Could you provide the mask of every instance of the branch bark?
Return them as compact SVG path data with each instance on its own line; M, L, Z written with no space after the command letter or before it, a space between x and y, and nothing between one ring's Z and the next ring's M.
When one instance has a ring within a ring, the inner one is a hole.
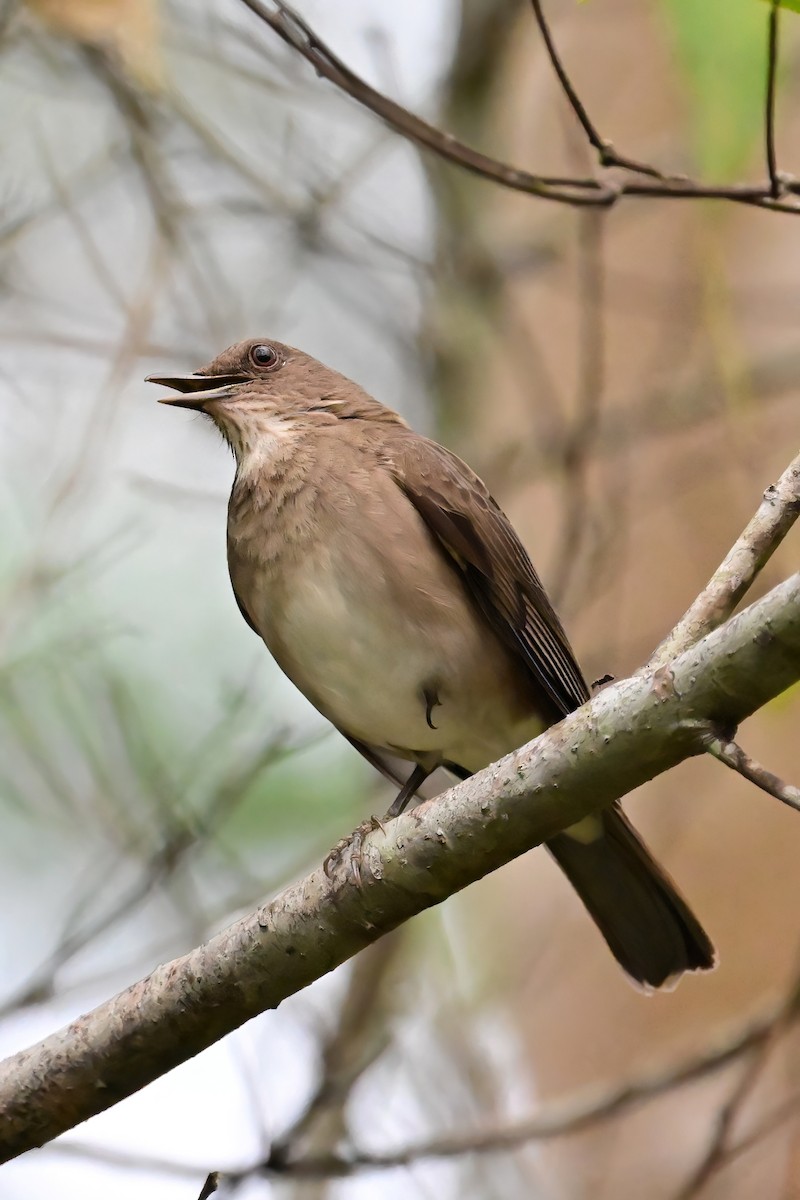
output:
M763 766L750 756L734 741L727 741L712 737L707 746L708 753L724 764L742 775L761 789L795 810L800 812L800 789L786 782Z
M182 958L165 965L56 1034L0 1064L0 1162L42 1144L129 1095L329 971L395 927L686 758L703 752L714 730L729 730L800 678L800 577L798 573L667 665L609 687L535 741L370 836L364 841L364 888L355 888L346 870L329 880L321 868Z
M701 637L719 626L733 611L800 515L800 452L774 484L769 486L765 491L759 508L705 587L650 659L648 669L657 668L685 650Z

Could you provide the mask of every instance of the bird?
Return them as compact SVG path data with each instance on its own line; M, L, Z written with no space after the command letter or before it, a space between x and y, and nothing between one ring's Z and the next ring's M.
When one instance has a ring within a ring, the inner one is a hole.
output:
M148 381L172 389L160 402L204 413L213 421L235 457L235 474L228 506L227 547L229 573L238 608L285 674L364 757L400 788L386 818L397 816L438 767L463 780L527 742L585 703L591 694L560 620L519 537L481 479L449 449L413 430L404 419L351 380L302 351L268 337L238 342L190 375L148 375ZM672 986L685 972L710 970L717 960L712 942L664 869L656 861L616 802L545 842L629 979L645 991Z

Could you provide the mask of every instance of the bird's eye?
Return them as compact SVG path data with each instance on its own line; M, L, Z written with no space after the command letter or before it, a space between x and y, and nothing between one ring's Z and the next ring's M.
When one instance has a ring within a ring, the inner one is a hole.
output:
M267 369L275 366L279 363L279 358L275 349L271 346L267 344L255 344L249 351L250 358L254 365L262 369Z

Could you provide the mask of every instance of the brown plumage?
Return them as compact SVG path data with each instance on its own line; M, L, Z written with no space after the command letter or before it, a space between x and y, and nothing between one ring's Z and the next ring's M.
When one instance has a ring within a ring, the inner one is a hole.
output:
M237 470L229 504L228 559L234 592L242 614L300 690L378 768L401 785L415 764L414 784L440 765L464 778L522 744L588 700L589 692L562 626L518 536L480 479L450 451L411 430L403 420L346 378L292 347L258 338L237 344L192 376L150 378L182 393L165 401L206 412L235 451ZM714 966L714 948L697 920L616 805L555 837L547 846L578 892L622 967L637 983L656 988L685 972ZM407 797L404 790L392 811L397 812Z

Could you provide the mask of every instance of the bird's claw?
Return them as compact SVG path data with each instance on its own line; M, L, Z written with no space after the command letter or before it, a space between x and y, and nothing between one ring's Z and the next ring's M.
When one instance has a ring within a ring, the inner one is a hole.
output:
M379 829L385 834L385 827L382 821L376 816L372 816L363 822L349 835L338 842L331 850L323 861L323 869L328 878L332 878L334 872L344 859L346 853L349 858L349 868L353 881L360 890L363 886L362 882L361 867L363 861L362 848L364 837L369 833Z

